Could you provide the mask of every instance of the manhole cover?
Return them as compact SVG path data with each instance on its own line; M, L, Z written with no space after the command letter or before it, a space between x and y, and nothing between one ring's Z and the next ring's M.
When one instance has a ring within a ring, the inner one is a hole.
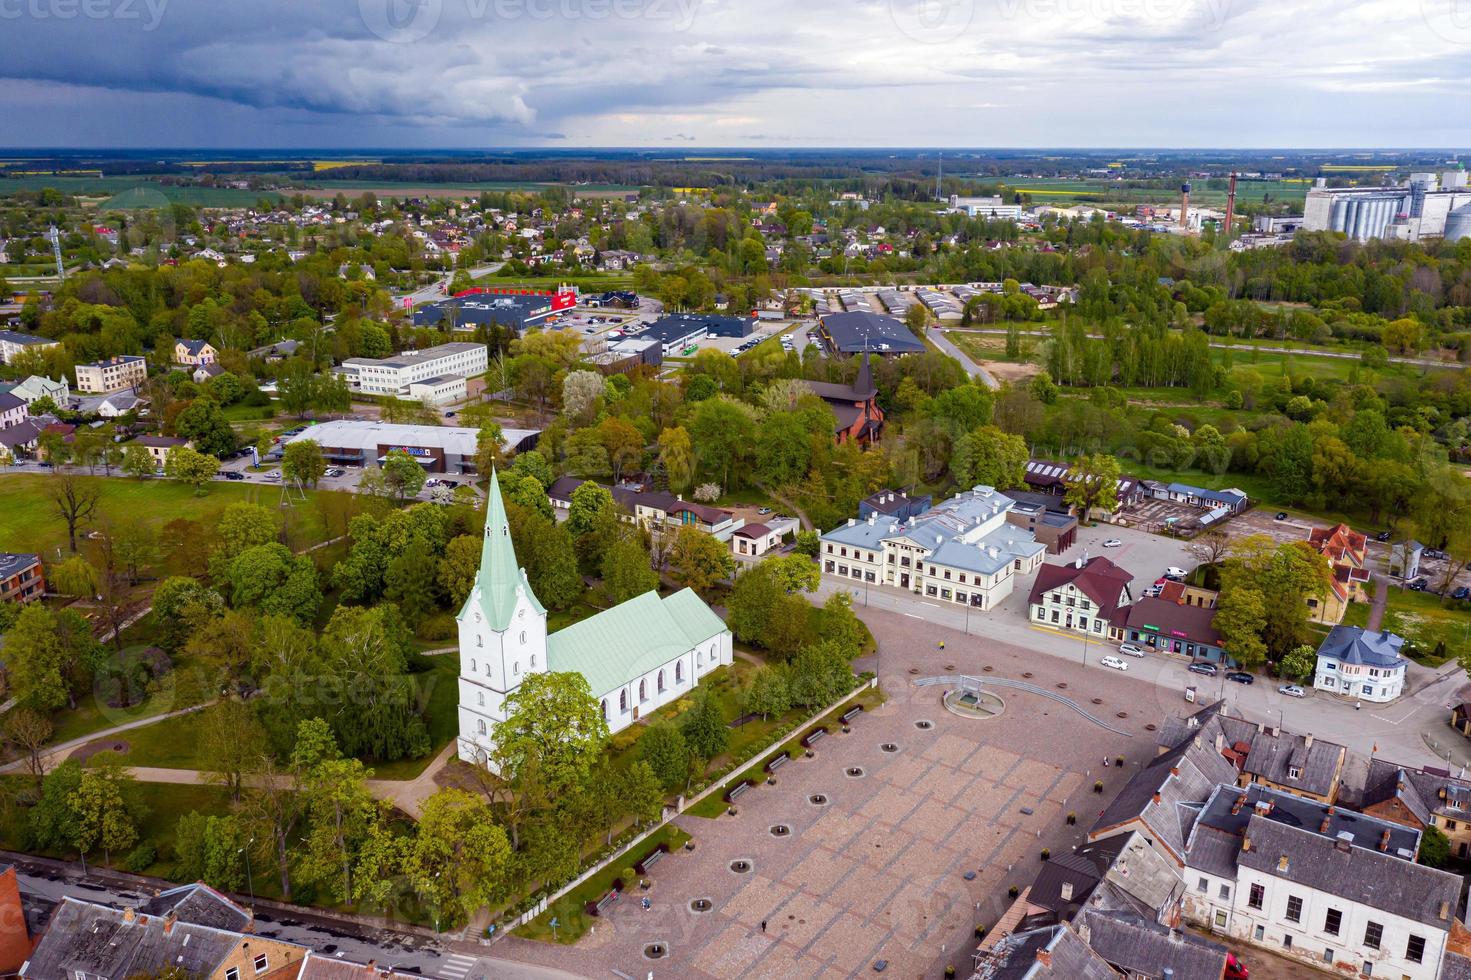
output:
M643 949L643 954L647 959L654 960L658 960L664 958L668 952L668 944L657 942L645 945Z
M778 824L770 827L769 831L773 837L784 837L790 835L791 831L790 826L783 824Z
M709 912L713 907L713 901L707 898L698 898L691 901L689 906L691 911L697 913L702 913Z
M953 671L957 668L955 664L945 664L943 668L947 671Z
M853 778L860 778L866 774L862 767L852 766L854 767L848 767L845 771L846 775Z
M744 874L752 871L753 865L751 861L747 859L738 859L730 862L729 867L731 871L737 874Z
M1119 711L1116 716L1121 719L1125 719L1129 716L1127 711Z
M992 672L994 669L992 665L984 665L981 669L985 672Z
M1099 705L1103 704L1103 700L1099 697L1095 697L1091 699L1091 703L1095 705Z
M1023 673L1023 678L1029 679L1034 676L1032 672L1028 671Z
M920 730L931 730L934 726L932 721L922 719L914 722L915 727Z
M912 675L917 675L919 672L919 668L915 667L908 668L908 673Z
M896 743L890 742L881 743L881 751L888 753L893 753L898 751L899 747Z
M1068 688L1067 682L1059 682L1055 685L1058 689L1062 689L1064 690Z
M815 806L826 806L829 801L828 797L824 794L811 794L808 798L809 803Z
M1149 723L1144 726L1146 731L1157 731L1157 726L1153 723Z

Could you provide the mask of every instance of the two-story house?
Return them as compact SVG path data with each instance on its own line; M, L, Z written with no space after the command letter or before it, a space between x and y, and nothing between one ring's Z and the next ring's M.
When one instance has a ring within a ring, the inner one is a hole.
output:
M1066 565L1043 565L1039 571L1028 600L1029 618L1033 624L1090 636L1101 641L1116 639L1115 617L1121 607L1127 606L1131 599L1130 588L1133 576L1107 558L1098 556L1089 559L1081 558Z
M1405 640L1396 634L1340 625L1334 627L1318 648L1313 687L1348 699L1377 703L1389 703L1403 694L1408 661L1400 652Z
M177 339L174 348L174 364L183 367L196 367L202 365L217 363L218 352L207 340Z
M1315 528L1310 532L1309 543L1327 562L1330 572L1329 588L1325 596L1308 596L1309 616L1313 621L1330 625L1340 623L1349 604L1353 602L1367 601L1366 589L1371 575L1366 565L1367 557L1367 536L1341 523L1331 528Z
M1464 861L1471 858L1471 781L1438 771L1428 771L1400 765L1380 758L1373 758L1370 763L1361 801L1361 809L1366 813L1423 831L1434 825L1449 839L1452 856Z

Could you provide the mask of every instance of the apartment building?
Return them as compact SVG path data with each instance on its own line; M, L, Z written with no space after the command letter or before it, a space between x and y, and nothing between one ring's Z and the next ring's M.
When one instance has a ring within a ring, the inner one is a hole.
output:
M145 357L133 355L123 355L88 364L79 364L75 368L78 392L88 394L109 394L133 388L143 383L148 376Z
M336 371L347 377L351 390L366 394L418 400L437 405L447 404L462 400L468 396L468 379L484 375L488 368L488 347L484 343L452 342L415 352L410 351L388 359L348 358Z

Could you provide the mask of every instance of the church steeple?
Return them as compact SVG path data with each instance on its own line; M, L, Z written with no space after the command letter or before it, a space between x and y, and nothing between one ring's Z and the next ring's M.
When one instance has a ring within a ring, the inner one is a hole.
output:
M509 528L508 520L496 472L493 468L489 487L481 562L472 598L478 597L482 613L491 629L501 631L507 629L516 608L518 594L524 594L538 613L543 610L518 564Z

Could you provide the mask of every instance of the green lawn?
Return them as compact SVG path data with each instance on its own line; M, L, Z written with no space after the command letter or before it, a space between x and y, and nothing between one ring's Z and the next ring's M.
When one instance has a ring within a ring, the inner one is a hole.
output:
M1412 658L1425 666L1438 667L1454 657L1457 652L1471 649L1471 608L1465 603L1447 600L1429 593L1416 592L1380 582L1378 586L1390 588L1382 629L1402 636L1415 647ZM1366 626L1371 608L1370 603L1355 603L1348 607L1343 621L1345 625ZM1445 645L1446 656L1436 656L1434 651L1441 642Z
M691 837L675 825L669 824L653 834L626 855L627 860L614 862L554 903L541 915L516 931L516 935L536 940L572 945L597 921L586 913L586 904L606 894L613 886L614 879L621 878L623 870L662 843L667 843L672 852L678 852ZM650 879L655 882L655 889L651 894L651 900L672 901L674 896L661 896L657 890L658 867L651 869ZM619 900L625 902L636 902L640 894L636 887ZM553 917L559 921L555 935L550 923ZM664 861L678 861L678 853L666 857Z
M102 494L96 515L79 530L91 530L119 517L141 517L156 528L181 517L211 527L222 510L231 503L246 501L273 508L279 504L279 488L264 488L217 482L208 485L206 493L199 497L191 487L175 481L154 479L139 481L130 477L96 477ZM11 471L0 475L0 540L8 550L40 553L50 560L67 547L66 525L58 515L47 490L56 480L52 475ZM324 540L326 536L321 514L310 502L316 493L334 493L338 491L307 491L308 503L294 507L291 521L293 545L300 547Z

